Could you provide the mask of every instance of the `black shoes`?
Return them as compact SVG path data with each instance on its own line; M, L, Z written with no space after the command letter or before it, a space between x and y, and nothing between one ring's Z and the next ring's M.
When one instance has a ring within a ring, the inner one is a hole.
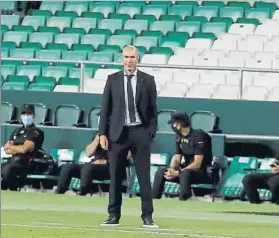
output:
M100 224L100 226L101 226L110 227L108 226L112 227L119 226L119 219L116 217L110 217L105 221Z
M143 218L143 227L146 228L159 228L159 226L155 223L154 222L152 218L150 217L147 217Z

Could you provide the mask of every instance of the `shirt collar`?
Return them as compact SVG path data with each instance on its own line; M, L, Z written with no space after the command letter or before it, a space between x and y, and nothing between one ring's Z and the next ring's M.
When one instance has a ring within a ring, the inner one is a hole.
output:
M137 76L137 67L136 69L133 73L134 76ZM127 74L125 70L124 71L124 76L128 75Z

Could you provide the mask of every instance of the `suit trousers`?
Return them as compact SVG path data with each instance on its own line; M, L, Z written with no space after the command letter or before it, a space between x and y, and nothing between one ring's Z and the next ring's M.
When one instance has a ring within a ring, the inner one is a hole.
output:
M261 203L261 200L257 189L268 189L271 191L272 195L271 201L274 203L279 204L279 174L268 173L265 173L261 174L250 174L246 175L243 179L244 192L245 192L250 203Z
M93 179L100 180L105 180L109 179L109 169L108 165L98 164L93 164L89 163L81 164L69 163L71 164L66 164L62 166L57 184L57 192L60 193L65 193L68 189L70 182L73 177L81 179L80 190L83 192L87 193L89 190L91 186L92 182Z
M120 137L117 142L109 142L109 156L110 176L111 180L109 194L109 198L108 213L112 216L119 218L121 217L122 196L121 189L121 181L122 183L121 175L125 170L126 160L129 149L130 150L134 161L136 173L137 175L140 187L141 205L142 212L141 216L143 220L146 217L152 217L153 209L152 193L150 177L150 158L152 138L150 136L147 128L143 126L129 126L131 127L124 126L123 130Z
M186 200L192 196L191 187L192 184L205 183L212 183L212 181L208 174L199 169L186 169L181 171L180 176L172 180L168 180L164 177L164 173L168 170L165 168L160 168L155 174L155 176L153 186L153 197L159 200L162 196L164 189L165 182L168 181L178 183L180 184L180 190L179 199L182 200Z

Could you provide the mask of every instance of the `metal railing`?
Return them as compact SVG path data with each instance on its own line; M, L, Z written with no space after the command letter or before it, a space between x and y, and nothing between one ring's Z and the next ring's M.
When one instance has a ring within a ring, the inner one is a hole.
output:
M138 64L138 67L147 68L170 69L184 69L203 70L226 71L239 72L240 76L239 85L239 98L237 99L242 99L243 89L243 72L272 73L279 73L279 69L262 69L242 67L234 67L200 66L195 66L177 65L155 64ZM92 65L92 64L101 66L101 68L105 68L105 66L122 66L122 63L110 62L104 62L84 60L74 60L52 59L36 59L14 58L10 58L2 57L1 60L4 61L19 61L25 64L28 62L47 62L50 66L54 63L73 63L80 67L80 92L84 92L85 83L84 80L84 73L86 65Z

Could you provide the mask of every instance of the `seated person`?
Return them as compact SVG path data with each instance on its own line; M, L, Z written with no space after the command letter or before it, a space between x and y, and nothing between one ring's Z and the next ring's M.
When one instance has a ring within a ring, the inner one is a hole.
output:
M41 148L44 141L44 135L43 131L38 128L34 125L35 111L34 105L30 104L26 104L22 106L20 115L21 119L22 126L15 129L12 133L9 140L4 147L5 153L12 156L8 158L7 162L1 165L2 187L4 189L8 189L16 191L18 187L18 183L17 176L23 177L27 174L29 166L30 159L34 158Z
M207 173L207 168L211 165L213 157L212 155L211 138L208 134L201 130L193 130L190 125L190 120L187 114L182 112L174 112L169 122L172 126L173 131L177 134L176 141L176 153L174 163L171 168L163 168L158 170L155 175L153 186L153 197L157 199L161 198L163 193L165 181L172 181L180 184L180 189L179 200L186 200L192 196L191 191L191 184L206 183L213 183ZM185 163L181 165L182 155L185 159Z
M261 203L261 200L258 193L257 189L268 189L271 191L272 195L271 202L276 204L279 205L279 156L278 154L277 158L270 163L271 169L271 173L253 174L249 174L244 177L243 180L244 191L248 198L249 202L253 204L257 204Z
M86 148L86 153L88 157L93 157L90 162L84 164L80 164L72 163L63 165L61 169L59 178L57 184L57 188L55 193L60 194L65 193L68 189L72 177L80 178L81 180L80 186L80 190L77 194L84 196L89 192L93 179L98 180L110 180L109 168L108 151L101 148L100 142L100 138L98 132L97 132L92 141ZM130 152L128 157L131 157Z

